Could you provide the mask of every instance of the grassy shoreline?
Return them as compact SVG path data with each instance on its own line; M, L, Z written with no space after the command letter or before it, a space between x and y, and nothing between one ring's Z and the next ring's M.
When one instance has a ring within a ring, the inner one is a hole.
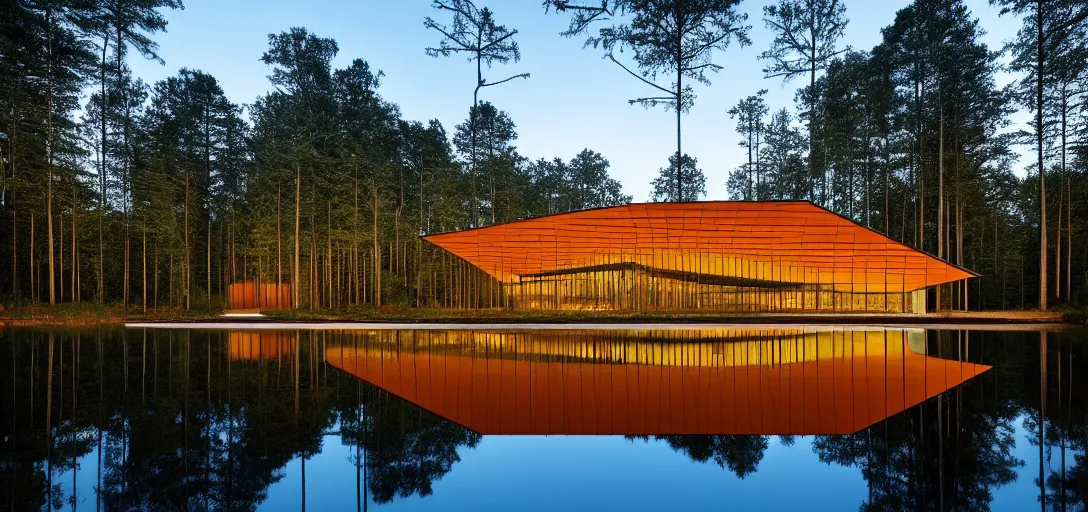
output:
M190 321L211 318L219 315L223 312L218 309L206 309L186 311L182 308L149 308L146 312L137 307L124 307L120 304L101 304L90 302L83 303L68 303L55 305L5 306L0 312L0 324L7 326L46 326L55 325L60 326L114 324L122 324L129 321L139 320L150 321Z

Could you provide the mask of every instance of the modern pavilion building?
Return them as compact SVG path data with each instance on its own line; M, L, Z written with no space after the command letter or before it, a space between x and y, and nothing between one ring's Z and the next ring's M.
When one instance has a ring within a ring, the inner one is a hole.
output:
M427 240L481 271L488 284L476 279L461 288L473 287L473 298L461 306L488 306L527 309L657 310L696 309L731 311L823 311L925 312L925 289L942 284L969 279L978 275L907 246L809 202L712 201L680 203L642 203L578 211L429 236Z

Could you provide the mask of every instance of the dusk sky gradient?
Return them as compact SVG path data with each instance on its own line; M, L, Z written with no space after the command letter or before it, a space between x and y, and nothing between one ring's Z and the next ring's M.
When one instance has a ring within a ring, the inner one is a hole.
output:
M400 107L404 119L424 121L437 118L450 134L467 116L475 80L475 66L462 57L432 58L423 53L425 47L438 45L440 35L423 27L424 16L447 20L447 14L433 10L430 0L359 1L331 0L290 1L286 0L185 0L185 10L167 12L168 32L154 36L165 64L130 57L134 74L150 84L176 73L182 67L203 70L218 78L229 100L247 105L269 90L268 69L259 59L268 46L268 35L299 26L338 42L340 51L333 66L343 67L360 57L385 74L379 94ZM636 201L648 201L651 181L675 151L675 113L629 105L626 100L654 92L591 48L582 49L583 38L565 39L558 34L567 27L567 16L544 12L540 0L476 0L477 5L491 7L498 22L516 30L523 60L484 70L492 82L519 73L531 73L531 78L483 89L480 97L508 112L517 126L519 152L530 159L561 157L567 161L585 147L600 152L611 162L611 174ZM729 172L745 161L748 154L737 145L740 138L727 111L742 98L766 87L771 112L785 106L795 113L794 94L807 78L784 84L778 79L764 79L759 55L773 38L762 22L762 7L772 0L742 1L740 10L749 15L751 46L742 48L734 43L713 58L724 70L711 76L712 86L695 85L695 106L683 119L683 151L695 157L707 177L707 199L728 199L724 186ZM847 0L847 34L840 44L868 50L880 41L880 29L892 23L896 12L909 2ZM993 51L1014 36L1021 20L999 14L986 0L967 0L967 4L986 32L985 41ZM1028 114L1017 112L1012 129L1027 129ZM1019 176L1027 162L1023 158L1014 168ZM997 83L1006 84L1014 77L1001 75ZM668 84L672 77L664 77L658 83Z

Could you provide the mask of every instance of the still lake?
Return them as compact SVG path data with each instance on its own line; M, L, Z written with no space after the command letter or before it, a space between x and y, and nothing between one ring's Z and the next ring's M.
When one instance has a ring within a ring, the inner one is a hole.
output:
M1088 499L1088 365L1088 330L1028 331L927 330L907 328L649 326L620 329L289 330L91 329L8 328L0 338L0 510L710 510L1084 510Z

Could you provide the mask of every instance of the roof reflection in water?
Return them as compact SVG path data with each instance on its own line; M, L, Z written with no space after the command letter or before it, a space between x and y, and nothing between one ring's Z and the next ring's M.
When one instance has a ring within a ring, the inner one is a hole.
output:
M990 368L985 366L928 356L923 330L890 329L830 330L543 331L488 332L484 331L382 331L326 349L326 360L334 366L436 414L482 434L518 435L817 434L851 434L952 388Z

